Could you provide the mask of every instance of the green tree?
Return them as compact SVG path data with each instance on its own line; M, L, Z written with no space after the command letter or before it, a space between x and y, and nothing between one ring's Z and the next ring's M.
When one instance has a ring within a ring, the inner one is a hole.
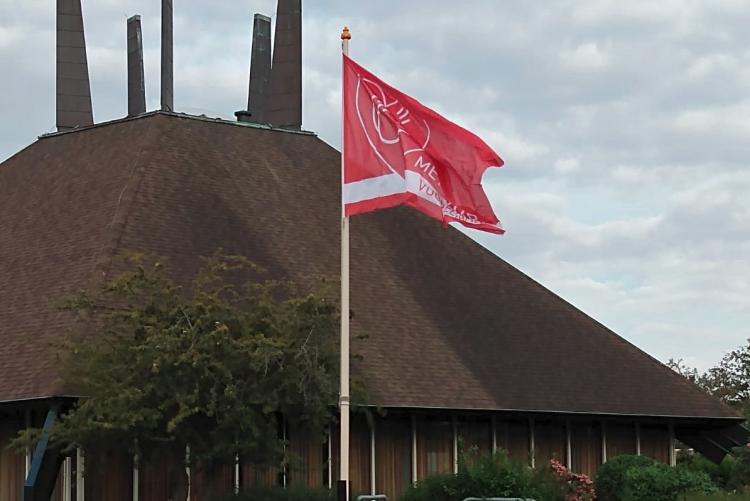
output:
M671 368L696 384L712 395L720 399L740 412L748 419L750 418L750 338L745 344L726 354L717 365L702 373L696 369L688 366L680 359L670 359L666 364Z
M145 459L155 452L168 450L180 455L189 444L191 460L205 464L232 463L236 455L255 463L278 464L283 461L278 430L280 415L299 426L322 431L336 401L338 364L337 341L338 310L324 290L303 292L294 285L265 279L265 273L241 257L216 255L205 259L202 269L184 287L175 282L161 261L137 256L129 259L128 271L106 283L97 294L80 293L64 306L79 316L75 327L60 348L65 386L83 396L55 425L50 436L52 443L68 451L81 446L88 456L126 446L132 454ZM40 432L32 429L24 431L16 441L16 446L27 446Z

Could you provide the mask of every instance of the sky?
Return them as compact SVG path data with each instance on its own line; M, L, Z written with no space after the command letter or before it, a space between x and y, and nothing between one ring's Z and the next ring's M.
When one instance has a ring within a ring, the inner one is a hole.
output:
M750 334L750 69L750 8L745 0L546 0L540 3L521 0L381 0L377 1L303 0L303 126L334 146L340 146L340 30L345 23L352 29L351 56L386 81L485 139L506 161L504 168L487 170L482 183L508 233L502 237L470 231L469 236L659 360L678 358L702 370L716 364L726 351L745 343ZM233 119L233 112L246 106L253 13L275 16L274 0L175 0L175 110ZM54 128L54 0L0 0L0 157L1 161ZM148 110L159 108L159 0L83 0L95 122L126 116L126 17L142 15Z

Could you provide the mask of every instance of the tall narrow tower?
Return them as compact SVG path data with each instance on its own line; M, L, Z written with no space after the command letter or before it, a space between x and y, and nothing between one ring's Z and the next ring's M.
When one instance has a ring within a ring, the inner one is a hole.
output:
M248 104L246 109L234 113L240 122L268 123L268 94L271 72L271 17L256 13L254 17L249 81Z
M173 74L173 0L162 0L161 11L161 110L166 111L174 111L173 92L173 87L174 83Z
M127 20L127 74L128 96L128 116L136 116L146 111L144 67L141 24L140 16L135 15Z
M277 15L270 84L269 106L266 120L276 126L297 129L301 128L302 120L302 13L301 0L278 0Z
M56 124L58 131L93 124L93 117L91 96L82 12L80 0L57 0L56 23Z
M268 91L271 74L271 18L260 14L255 14L254 18L250 76L248 100L248 108L255 122L267 123L268 97Z

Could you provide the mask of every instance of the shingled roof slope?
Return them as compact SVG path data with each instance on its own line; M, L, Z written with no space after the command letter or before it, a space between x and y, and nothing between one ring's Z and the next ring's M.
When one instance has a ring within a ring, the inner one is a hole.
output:
M60 392L50 342L65 329L69 318L55 310L52 304L68 291L89 286L108 273L113 254L136 249L166 257L183 274L197 269L200 256L211 254L218 247L247 256L277 274L288 277L339 274L339 153L313 135L270 130L161 113L43 138L0 165L0 375L0 401L49 396ZM354 342L353 350L363 356L354 369L366 383L372 403L390 407L485 409L689 417L736 417L734 412L456 230L446 228L414 211L398 208L352 218L351 241L353 334L367 334L368 338Z

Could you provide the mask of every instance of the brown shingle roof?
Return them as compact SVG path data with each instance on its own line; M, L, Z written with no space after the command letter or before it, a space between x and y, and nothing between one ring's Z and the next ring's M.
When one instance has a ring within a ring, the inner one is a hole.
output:
M0 165L0 372L0 402L58 394L54 353L47 345L67 326L68 319L52 306L65 292L88 286L107 273L111 256L123 249L136 249L167 257L178 270L189 273L197 269L199 256L211 254L217 247L245 255L274 272L291 278L319 274L339 274L339 153L313 135L275 131L168 114L151 115L43 138ZM459 232L403 207L352 218L351 241L353 334L368 334L352 348L364 358L354 368L365 382L372 402L383 406L515 410L662 416L736 417L732 411Z

